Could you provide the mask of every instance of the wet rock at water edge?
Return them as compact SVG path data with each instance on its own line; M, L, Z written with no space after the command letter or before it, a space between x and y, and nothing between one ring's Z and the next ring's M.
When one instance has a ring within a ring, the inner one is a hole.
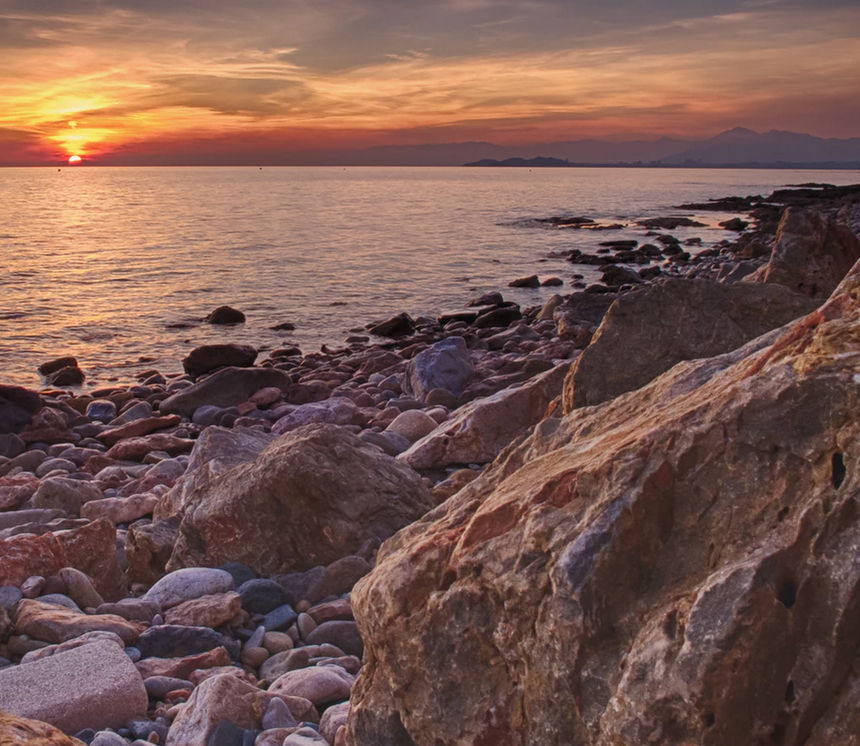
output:
M64 356L42 363L38 368L38 372L47 377L65 368L70 367L75 368L79 367L77 359L72 356Z
M61 369L46 376L47 380L51 385L63 387L64 386L73 386L82 384L86 378L84 373L78 366L69 366Z
M217 369L225 367L248 367L252 366L257 356L257 350L249 345L229 344L201 345L193 350L182 360L184 371L193 378L203 375Z
M377 336L390 337L398 337L412 334L415 330L415 323L409 314L404 312L384 321L369 325L366 327L370 333Z
M246 318L244 313L232 307L224 305L214 309L205 319L206 323L218 325L227 325L244 323Z
M537 275L530 275L515 279L508 283L508 287L517 288L536 288L540 286L540 281Z

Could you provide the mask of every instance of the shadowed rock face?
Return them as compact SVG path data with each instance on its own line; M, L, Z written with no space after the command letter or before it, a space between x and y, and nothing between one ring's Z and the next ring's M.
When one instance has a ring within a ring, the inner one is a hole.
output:
M772 253L768 264L749 277L748 281L781 284L810 297L824 299L833 291L860 256L860 240L849 226L837 221L813 208L789 207L784 211L779 224Z
M609 309L591 343L572 366L566 384L564 399L565 410L598 404L645 385L677 363L725 353L770 330L781 326L813 310L819 303L779 285L723 284L702 279L669 279L619 297Z
M402 745L616 744L825 744L856 737L860 586L860 266L856 266L827 303L812 314L717 358L681 363L644 388L537 426L530 439L503 453L487 473L383 545L376 569L353 590L353 606L366 646L364 670L352 693L349 730L350 744Z
M356 553L368 540L382 540L421 515L433 504L428 491L412 468L403 465L336 425L308 425L288 433L269 446L253 461L223 472L218 480L204 480L185 486L184 513L168 570L194 565L217 566L229 561L241 561L262 574L304 570L319 564L329 564L349 553Z

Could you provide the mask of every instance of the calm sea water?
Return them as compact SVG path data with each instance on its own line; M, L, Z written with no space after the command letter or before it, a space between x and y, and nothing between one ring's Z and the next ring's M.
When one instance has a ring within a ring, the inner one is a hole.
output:
M341 342L350 330L400 311L426 316L458 307L477 293L497 289L522 305L537 305L558 289L507 289L509 280L535 272L568 280L578 269L554 254L573 248L593 250L599 241L645 235L635 227L604 233L539 228L529 218L582 215L601 220L628 222L638 217L670 214L674 204L730 194L759 194L785 184L811 181L858 182L858 172L608 169L305 168L78 168L0 169L0 382L39 387L38 364L61 354L74 354L88 374L87 386L132 381L140 370L156 367L167 373L181 370L180 359L196 344L235 341L264 349L298 343L306 352ZM235 327L215 327L197 322L222 303L244 310L248 323ZM707 213L697 217L712 227L674 231L681 238L701 236L706 246L726 236L715 224L728 215ZM288 320L297 326L294 332L275 332L269 327Z

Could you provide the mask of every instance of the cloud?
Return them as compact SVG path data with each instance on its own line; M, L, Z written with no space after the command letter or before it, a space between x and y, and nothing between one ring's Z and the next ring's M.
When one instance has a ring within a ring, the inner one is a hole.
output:
M118 151L126 143L172 143L193 138L237 144L243 136L275 141L380 142L443 134L502 141L573 138L626 132L711 134L716 128L742 123L786 129L815 126L816 135L857 135L857 124L844 114L860 96L858 38L860 19L848 0L822 0L813 7L799 0L669 0L596 4L582 0L353 0L185 0L43 0L0 0L0 128L25 133L50 151L75 149L95 155ZM814 118L801 110L804 98L818 102Z

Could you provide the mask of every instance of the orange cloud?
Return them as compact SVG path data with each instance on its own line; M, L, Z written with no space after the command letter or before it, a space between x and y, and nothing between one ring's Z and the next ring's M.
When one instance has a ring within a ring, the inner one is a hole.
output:
M106 14L43 18L24 13L0 18L14 25L19 44L0 73L0 130L5 130L3 162L49 162L75 154L102 161L133 160L132 152L175 156L182 148L230 161L230 153L345 148L426 138L431 142L470 137L508 143L611 136L626 132L707 134L738 124L767 128L800 129L831 137L857 135L860 57L858 14L851 8L761 6L757 9L610 28L597 30L567 46L556 38L547 50L521 41L516 32L527 16L518 3L501 4L521 14L483 19L495 5L481 0L443 3L447 12L474 16L471 41L446 51L447 37L410 33L411 41L435 43L427 48L402 49L403 39L383 36L380 52L362 51L357 64L336 68L309 62L322 54L314 45L333 44L338 32L330 4L296 5L295 38L265 41L267 20L277 3L253 2L244 16L228 16L199 28L191 20L135 11L125 2ZM339 23L361 23L362 12L355 10ZM564 4L544 3L545 12L564 13Z

